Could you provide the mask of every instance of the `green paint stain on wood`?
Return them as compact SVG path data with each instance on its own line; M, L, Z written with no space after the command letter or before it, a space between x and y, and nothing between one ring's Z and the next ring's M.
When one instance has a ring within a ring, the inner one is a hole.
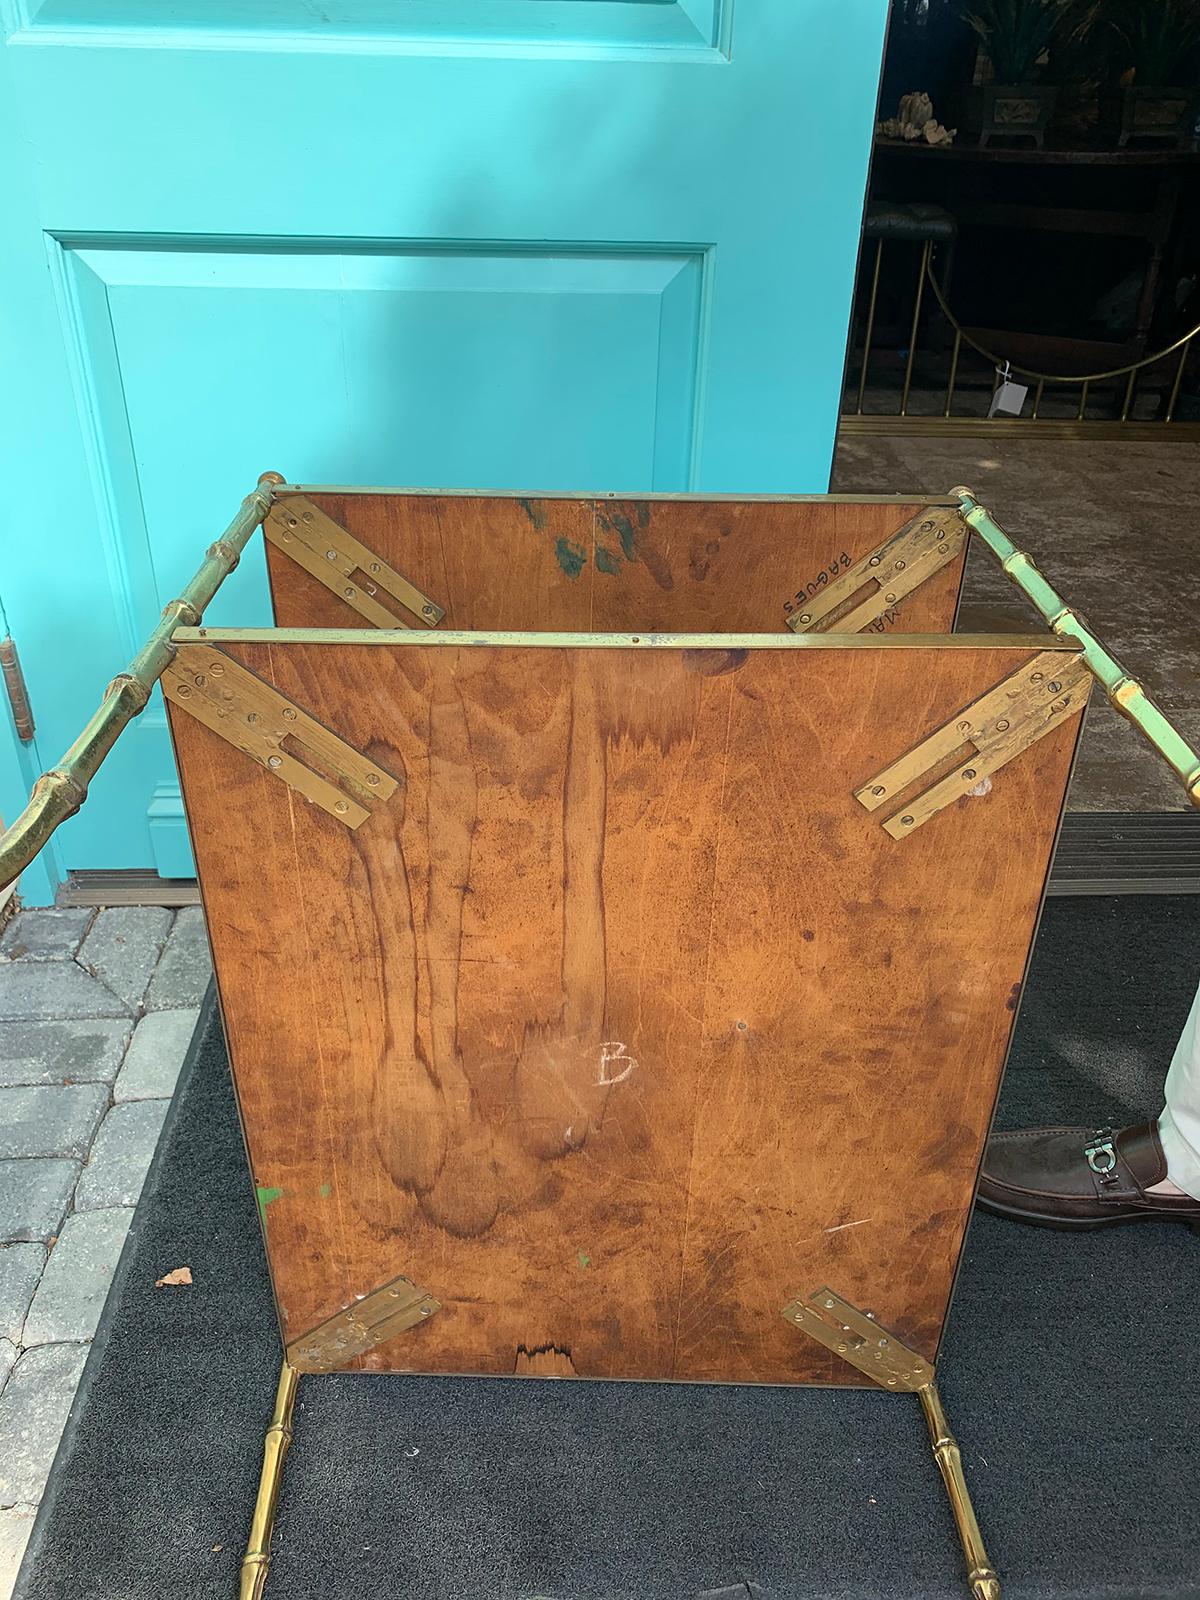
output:
M556 543L555 549L556 557L562 570L572 579L577 578L587 559L586 550L561 536Z
M258 1185L256 1188L257 1200L261 1218L264 1228L266 1223L266 1212L268 1205L281 1197L284 1191L280 1188Z
M521 497L519 503L534 528L539 531L544 531L547 521L547 517L544 507L539 503Z
M322 1183L319 1187L319 1194L321 1198L326 1198L330 1195L331 1187L329 1183Z
M591 1260L590 1255L581 1251L577 1253L580 1267L585 1270L590 1266Z
M617 575L621 569L622 563L616 553L602 546L597 546L595 553L595 560L597 568L602 572L608 575Z
M623 514L614 510L610 513L612 523L618 533L625 558L631 561L635 559L636 551L636 534L632 521Z

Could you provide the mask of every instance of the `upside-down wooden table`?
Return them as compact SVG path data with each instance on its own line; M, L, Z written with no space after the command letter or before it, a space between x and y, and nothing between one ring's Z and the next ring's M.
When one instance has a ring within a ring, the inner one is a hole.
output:
M873 1384L920 1395L977 1597L998 1595L934 1379L935 1363L1093 673L1196 790L1200 761L1055 595L965 491L943 500L521 497L295 488L268 477L207 563L231 563L259 521L266 532L277 627L250 631L198 627L204 587L160 628L159 656L285 1353L241 1592L260 1595L298 1374L352 1368L375 1371L784 1384ZM969 525L980 529L1056 628L1030 636L952 635ZM116 736L104 722L36 792L26 834L44 836Z

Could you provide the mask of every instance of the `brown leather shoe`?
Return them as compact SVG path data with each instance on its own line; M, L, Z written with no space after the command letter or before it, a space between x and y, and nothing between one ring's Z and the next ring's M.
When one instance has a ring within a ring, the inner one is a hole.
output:
M1200 1233L1200 1199L1147 1194L1145 1190L1166 1178L1167 1168L1155 1120L1115 1132L1107 1128L1092 1132L1081 1127L1048 1127L993 1133L987 1148L977 1196L978 1204L988 1211L1037 1225L1068 1229L1090 1229L1123 1222L1172 1219L1187 1222Z

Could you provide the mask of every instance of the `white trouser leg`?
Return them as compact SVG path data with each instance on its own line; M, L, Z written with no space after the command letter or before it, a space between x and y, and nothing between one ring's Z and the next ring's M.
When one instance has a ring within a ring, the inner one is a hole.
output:
M1170 1180L1193 1197L1200 1199L1200 989L1198 991L1172 1060L1165 1086L1165 1108L1157 1120Z

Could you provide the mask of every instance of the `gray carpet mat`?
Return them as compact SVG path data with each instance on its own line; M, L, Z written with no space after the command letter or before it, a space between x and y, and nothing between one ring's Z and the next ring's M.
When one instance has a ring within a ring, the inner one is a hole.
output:
M947 1600L965 1593L958 1546L915 1398L870 1392L331 1376L302 1378L266 1600L747 1600ZM1200 1600L1200 1518L1196 1510L1198 1239L1184 1227L1154 1224L1079 1236L1027 1229L984 1216L975 1219L938 1374L1006 1600ZM219 1024L209 1008L170 1116L18 1583L17 1600L232 1600L279 1366L273 1310ZM1157 1110L1163 1074L1200 970L1200 898L1059 899L1048 907L997 1122L1130 1120ZM187 1263L193 1288L155 1291L154 1279Z

